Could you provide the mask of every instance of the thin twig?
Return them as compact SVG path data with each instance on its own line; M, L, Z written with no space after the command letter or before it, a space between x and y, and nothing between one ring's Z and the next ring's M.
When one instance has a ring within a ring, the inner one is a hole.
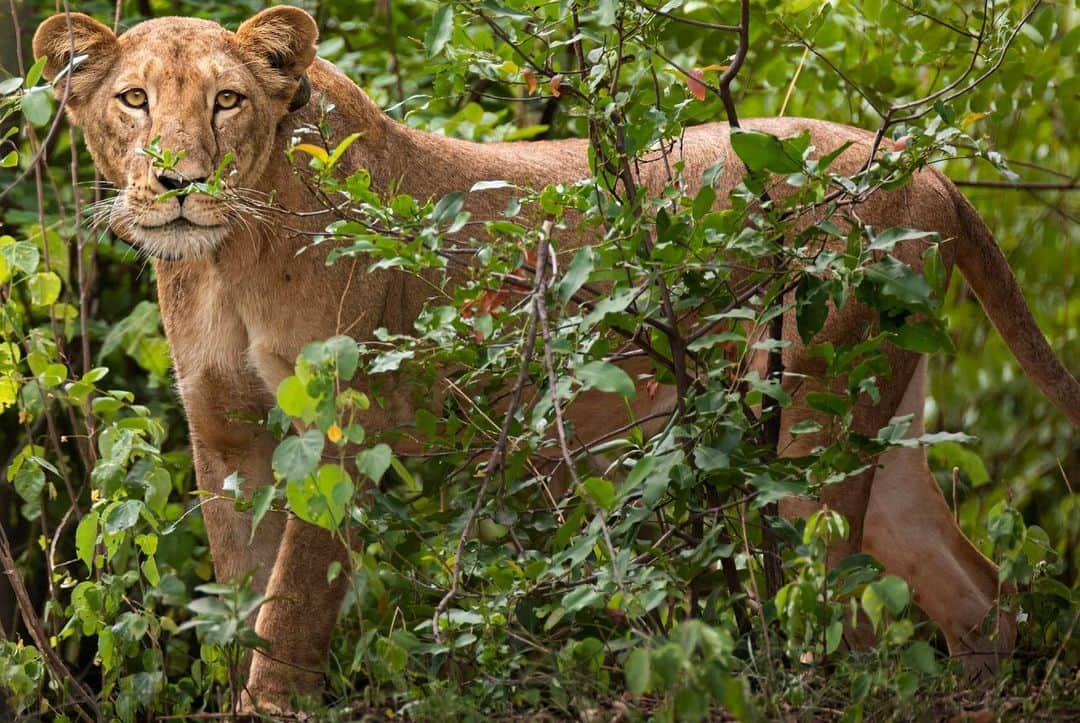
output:
M50 644L49 637L44 630L14 559L8 538L4 526L0 523L0 563L13 591L25 625L33 641L58 685L67 685L80 698L88 704L94 715L92 716L76 703L75 709L80 718L88 723L100 719L101 715L95 700L74 676Z
M521 364L503 420L498 440L492 453L474 503L465 521L456 549L451 575L450 588L438 604L432 616L432 631L436 642L442 642L438 621L439 617L459 592L462 557L470 531L483 504L492 479L503 468L509 436L509 431L521 399L522 391L528 380L529 367L534 352L540 318L539 305L545 303L543 296L544 281L547 270L547 244L540 244L534 277L533 310L528 321Z
M597 516L610 560L613 578L617 586L622 589L622 582L616 558L616 551L612 541L604 513L581 485L567 442L562 404L558 397L558 382L553 357L551 336L548 321L546 293L552 279L541 276L539 292L536 297L543 348L544 360L548 378L548 384L554 410L556 432L563 461L572 480L574 488L582 498L586 500ZM552 224L550 220L543 223L537 266L543 266L543 249L550 248L548 239Z
M644 2L639 1L638 5L653 14L679 23L721 32L739 32L741 26L724 24L712 23L683 16L678 16L664 11L658 8L653 7Z
M953 185L963 187L988 188L1007 190L1030 191L1067 191L1080 190L1080 181L1058 182L1032 182L1024 181L1014 182L1002 180L974 180L950 179Z

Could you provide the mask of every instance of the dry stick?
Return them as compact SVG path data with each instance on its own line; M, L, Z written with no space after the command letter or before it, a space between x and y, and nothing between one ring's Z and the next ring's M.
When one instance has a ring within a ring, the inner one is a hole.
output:
M543 343L544 360L547 371L549 391L554 409L556 430L563 461L578 493L589 505L597 516L611 563L613 579L618 587L622 589L622 581L616 560L616 554L604 513L582 487L567 442L562 406L557 394L558 382L553 359L551 336L548 322L546 294L551 278L541 277L535 300ZM548 238L552 224L549 219L542 224L541 249L550 248ZM538 266L544 262L538 258Z
M656 281L661 294L661 306L667 322L666 326L652 318L645 322L662 330L668 338L671 351L671 364L676 381L677 395L677 414L681 418L686 416L685 404L690 385L686 367L687 345L678 328L678 321L671 300L670 290L662 275L658 275ZM624 191L636 216L640 219L641 209L637 202L637 187L626 150L624 119L620 116L614 119L616 125L614 139L619 165L616 169L608 158L605 162L611 172L622 182ZM573 45L579 72L586 74L587 68L582 45L576 6L572 6L573 29L577 37ZM603 157L603 150L599 141L600 131L595 120L589 119L590 141L599 159ZM647 232L642 242L647 255L653 243ZM617 75L612 76L613 91Z
M802 56L789 84L780 108L778 114L779 118L784 116L789 102L795 87L808 58L809 54L809 47L804 47L804 51Z
M404 87L400 61L397 46L393 4L392 0L385 0L385 4L380 3L376 5L385 11L387 23L388 48L390 55L390 66L395 78L395 89L397 93L397 100L399 104L405 100Z
M916 15L923 17L931 22L946 28L958 34L963 35L972 39L976 38L975 34L963 28L931 15L911 5L906 4L900 0L894 0L896 4Z
M1080 611L1078 611L1074 617L1066 634L1063 638L1056 652L1048 665L1044 678L1032 702L1031 712L1034 713L1038 708L1042 697L1050 681L1052 673L1063 651L1069 644L1080 617Z
M958 489L960 469L954 466L951 472L951 478L953 510L954 518L957 523L959 523Z
M483 504L491 481L504 465L510 427L520 402L522 391L528 379L529 366L534 352L539 320L539 305L544 303L542 291L547 267L547 244L542 244L538 250L538 257L534 276L533 309L528 322L521 366L513 387L498 439L489 461L474 504L467 517L457 544L451 575L451 586L437 606L432 617L432 632L436 642L443 642L439 629L438 618L459 592L461 560L470 531Z
M747 571L753 592L758 603L757 610L761 618L763 640L765 647L767 666L766 683L767 687L771 687L773 668L770 636L768 620L765 614L765 608L759 590L753 568L753 555L748 542L748 532L746 522L746 504L738 505L742 540L747 560ZM772 698L768 694L765 699Z
M75 709L81 719L90 723L101 717L95 701L74 676L49 643L49 638L44 630L16 565L4 527L0 523L0 563L15 595L25 626L54 678L60 684L67 683L82 699L86 701L95 715L91 716L79 705L75 703Z
M88 327L89 305L89 279L90 271L85 267L84 258L87 243L81 222L81 201L78 182L78 146L74 129L70 127L70 179L72 183L75 226L76 231L77 273L79 287L80 333L82 364L82 374L86 375L91 369L90 335ZM90 413L91 396L88 396L83 406L83 411L87 429L86 439L77 443L81 459L87 469L92 468L97 459L93 442L95 431L93 417ZM70 16L70 8L68 2L64 0L63 9L67 17L67 27L69 38L69 54L72 59L76 57L74 30ZM69 89L66 83L63 99L57 112L57 118L62 116ZM118 26L122 1L117 0L115 14L114 33ZM79 519L82 515L76 498L72 497L72 502ZM70 67L67 74L67 84L74 69ZM69 484L69 494L73 493ZM75 426L72 417L73 431Z
M720 77L718 91L725 109L730 127L739 129L740 125L731 90L731 84L744 63L749 49L749 27L750 7L749 0L742 0L738 36L738 47L731 63ZM767 594L771 599L783 584L783 574L772 533L766 524L762 541L763 559ZM766 395L762 399L763 437L765 446L778 454L781 426L781 410L778 400ZM768 352L766 378L781 384L785 373L781 345L775 343ZM770 323L770 338L778 343L783 341L784 314L777 314ZM773 258L773 267L780 270L784 265L783 253L779 251ZM765 515L775 516L778 512L776 503L771 503L762 510ZM762 204L769 203L768 191L764 191L761 197ZM783 304L784 294L782 289L777 302ZM783 245L783 236L777 240Z

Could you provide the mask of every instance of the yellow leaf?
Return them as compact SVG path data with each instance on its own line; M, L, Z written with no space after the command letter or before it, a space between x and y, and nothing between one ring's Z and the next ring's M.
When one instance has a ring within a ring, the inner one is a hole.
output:
M711 65L704 66L699 69L702 71L726 71L729 66L714 64L709 64Z
M324 149L312 144L303 143L294 146L294 150L300 151L320 160L324 165L329 159L329 155Z
M961 128L965 128L977 121L988 115L988 113L974 112L970 112L965 115L960 124Z
M331 425L327 431L327 437L331 442L336 444L342 437L342 431L336 423Z

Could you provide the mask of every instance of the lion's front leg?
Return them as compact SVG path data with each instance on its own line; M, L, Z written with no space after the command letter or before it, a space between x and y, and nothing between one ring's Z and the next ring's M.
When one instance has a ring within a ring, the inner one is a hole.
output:
M269 642L269 650L255 652L244 700L244 708L276 712L288 711L291 696L319 694L323 687L323 677L332 634L348 584L348 573L342 572L333 580L328 580L327 570L334 561L341 562L343 570L348 570L348 550L340 536L291 516L287 523L267 590L268 599L259 612L256 633Z
M232 474L238 475L243 493L250 496L258 487L275 484L270 462L276 440L259 422L264 409L256 402L266 396L254 390L239 375L233 376L216 371L187 376L180 374L180 389L188 417L197 485L205 497L200 505L207 532L216 579L220 582L229 582L251 574L253 588L261 592L266 589L284 527L284 514L268 512L252 536L252 518L250 513L236 511L232 492L224 492L224 480Z
M252 534L252 515L236 510L232 492L224 491L224 480L234 473L239 476L243 493L250 497L260 486L275 484L270 462L277 440L258 423L263 413L256 401L264 397L238 374L224 374L220 370L212 373L179 374L179 384L188 418L197 484L204 497L200 506L207 533L216 581L224 583L241 579L250 574L252 588L259 593L266 591L285 527L285 514L269 511ZM246 678L251 660L249 653L239 663L238 677L242 681ZM246 622L253 626L256 621L253 617Z

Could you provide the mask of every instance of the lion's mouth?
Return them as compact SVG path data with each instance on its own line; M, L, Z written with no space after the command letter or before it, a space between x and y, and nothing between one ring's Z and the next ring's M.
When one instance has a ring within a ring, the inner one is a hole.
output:
M195 222L185 217L177 217L175 219L158 224L138 224L143 229L154 231L176 231L181 232L189 230L199 230L204 231L218 229L222 228L223 224L204 224Z
M229 230L227 224L200 224L182 216L163 223L155 224L136 223L129 227L129 239L151 256L163 260L173 260L190 259L208 256L216 251L227 235Z

